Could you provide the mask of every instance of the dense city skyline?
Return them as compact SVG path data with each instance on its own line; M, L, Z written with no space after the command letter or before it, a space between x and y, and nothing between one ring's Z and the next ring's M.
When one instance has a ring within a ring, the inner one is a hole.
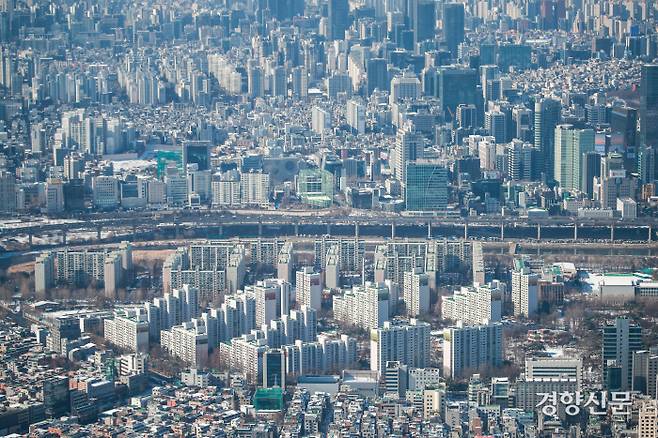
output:
M381 437L658 438L658 3L644 0L140 0L0 0L0 436Z

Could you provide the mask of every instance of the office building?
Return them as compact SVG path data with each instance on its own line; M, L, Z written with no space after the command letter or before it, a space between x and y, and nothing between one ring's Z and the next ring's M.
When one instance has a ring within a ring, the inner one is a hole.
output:
M429 277L420 268L414 268L412 271L404 273L403 290L403 298L406 310L408 316L413 317L429 313L430 309L430 298Z
M458 321L456 326L444 329L443 362L443 374L445 378L457 379L465 377L485 367L497 367L503 362L503 355L502 325L500 323L467 327Z
M580 177L581 175L580 190L584 193L586 193L589 199L594 199L594 178L600 177L601 165L601 155L597 152L591 151L584 153L581 157L581 170Z
M599 202L601 208L605 208L616 209L618 198L635 198L635 194L637 186L637 180L628 173L624 166L624 159L622 155L617 153L610 153L601 158L601 165L600 176L594 179L593 188L595 193L595 197Z
M544 180L549 180L553 178L555 153L554 149L555 141L555 127L559 124L561 117L561 105L559 101L548 98L539 98L535 101L534 128L534 145L540 152L540 157L542 161L541 168L544 175Z
M408 323L386 321L383 327L371 330L370 353L370 360L371 370L380 373L384 373L386 362L391 361L398 361L403 365L410 367L423 368L429 364L430 346L430 324L415 319L411 319Z
M364 134L365 132L366 118L365 107L360 101L352 100L348 100L346 107L346 116L347 122L351 129L354 134Z
M515 138L507 147L507 170L509 178L513 181L529 181L533 179L533 156L536 156L534 147L530 143L525 143Z
M633 373L632 367L633 353L642 349L643 345L641 327L633 323L627 318L621 317L617 317L613 323L603 327L602 358L602 364L603 376L608 376L608 367L618 367L620 371L620 391L627 391L632 389L633 383L632 379Z
M345 32L349 26L349 4L348 0L328 0L328 31L327 39L332 40L343 40L345 37Z
M506 141L507 133L507 122L506 115L500 111L486 111L485 114L485 129L490 136L494 137L496 143L503 143Z
M479 75L476 69L467 68L458 66L444 66L439 69L438 92L438 97L441 102L444 116L447 121L455 120L457 107L462 104L476 106L480 115L482 110L482 97L478 90Z
M262 386L265 388L278 387L285 388L286 368L284 351L280 349L271 349L263 353L263 379Z
M118 207L120 202L120 196L119 181L116 177L110 176L95 176L92 181L92 186L94 206L99 209L113 209Z
M448 171L443 165L425 160L417 160L414 162L407 162L405 171L404 190L405 208L408 211L423 212L442 212L446 210L448 205Z
M582 359L558 358L531 358L525 360L525 376L526 380L543 379L549 378L553 379L562 378L575 379L577 383L577 389L580 389L582 382Z
M394 177L399 180L401 184L406 183L406 168L408 163L413 162L422 157L424 147L421 134L415 131L416 129L412 122L408 122L397 130L395 148L393 152L393 157L394 161L393 168Z
M394 397L395 398L403 398L408 388L408 367L398 361L388 361L386 363L382 378L384 387L385 395Z
M461 3L445 3L443 6L443 38L454 60L458 57L458 47L464 40L464 28L465 24L464 17L464 5Z
M658 64L647 64L642 66L640 90L640 142L642 148L652 148L654 149L658 147L658 124L654 121L658 120Z
M637 430L637 434L638 438L658 438L658 400L642 400L639 410Z
M392 104L408 99L413 101L414 100L420 98L422 89L420 80L418 78L413 72L405 71L402 75L398 75L393 78L390 83L390 90L389 103Z
M632 355L632 390L647 395L655 400L657 396L658 362L658 348L655 347L650 350L644 350L634 351Z
M285 66L276 66L273 71L271 79L272 79L272 83L270 88L272 96L279 97L287 98L287 74Z
M44 252L37 256L35 260L35 270L34 274L35 282L35 290L37 294L43 294L52 287L55 285L55 257L53 252Z
M371 58L366 62L367 86L367 95L370 96L376 89L381 91L390 90L390 83L388 77L388 68L386 59L380 58Z
M353 88L352 80L349 75L345 73L336 72L328 77L327 77L325 81L327 92L328 97L333 100L338 98L339 94L349 98L352 94Z
M182 160L183 169L187 169L189 164L196 164L199 171L211 170L210 159L210 154L211 144L207 141L185 141L182 145Z
M304 99L308 97L308 85L309 77L308 72L306 68L302 66L292 68L292 88L293 96Z
M435 37L436 18L436 12L437 2L430 0L416 0L411 3L415 3L415 12L413 19L412 27L414 31L414 43L420 42L432 39Z
M314 106L312 109L312 114L311 126L313 131L318 134L323 134L326 130L330 130L332 126L331 115L328 110L320 107Z
M70 411L70 400L69 377L65 376L54 376L44 380L42 392L46 418L58 418Z
M5 213L12 213L16 211L17 205L16 179L15 175L10 172L4 170L0 170L0 212Z
M563 189L585 191L588 187L583 185L583 175L581 175L582 165L581 161L584 154L594 151L594 144L595 134L592 129L577 129L573 125L563 124L555 127L554 156L554 178Z

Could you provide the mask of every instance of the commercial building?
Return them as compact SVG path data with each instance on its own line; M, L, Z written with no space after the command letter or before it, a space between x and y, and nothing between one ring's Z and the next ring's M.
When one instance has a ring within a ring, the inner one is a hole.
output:
M641 327L631 322L628 318L619 317L614 320L614 323L603 327L602 340L602 368L604 379L604 383L607 379L610 387L610 379L608 379L608 369L618 367L620 374L618 384L619 388L607 388L610 390L617 390L626 391L631 389L633 385L633 371L632 367L633 353L642 349L643 345Z
M441 212L445 211L448 205L448 171L442 164L424 160L413 162L408 162L406 166L404 185L405 207L407 211L422 212Z
M594 151L595 134L593 129L578 129L569 124L562 124L555 127L554 156L554 177L562 189L586 191L587 187L583 185L583 179L581 174L582 168L582 158L584 154Z

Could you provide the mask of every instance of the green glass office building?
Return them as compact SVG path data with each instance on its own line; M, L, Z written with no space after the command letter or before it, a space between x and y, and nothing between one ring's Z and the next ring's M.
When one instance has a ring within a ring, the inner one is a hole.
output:
M407 164L405 185L404 189L406 206L406 211L429 212L445 211L448 204L448 173L445 167L436 163L426 162L411 162Z

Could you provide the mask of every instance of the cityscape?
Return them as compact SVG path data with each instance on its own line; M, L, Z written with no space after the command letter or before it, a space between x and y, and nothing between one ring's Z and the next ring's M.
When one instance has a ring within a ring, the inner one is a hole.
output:
M658 438L658 0L0 0L0 437L447 438Z

